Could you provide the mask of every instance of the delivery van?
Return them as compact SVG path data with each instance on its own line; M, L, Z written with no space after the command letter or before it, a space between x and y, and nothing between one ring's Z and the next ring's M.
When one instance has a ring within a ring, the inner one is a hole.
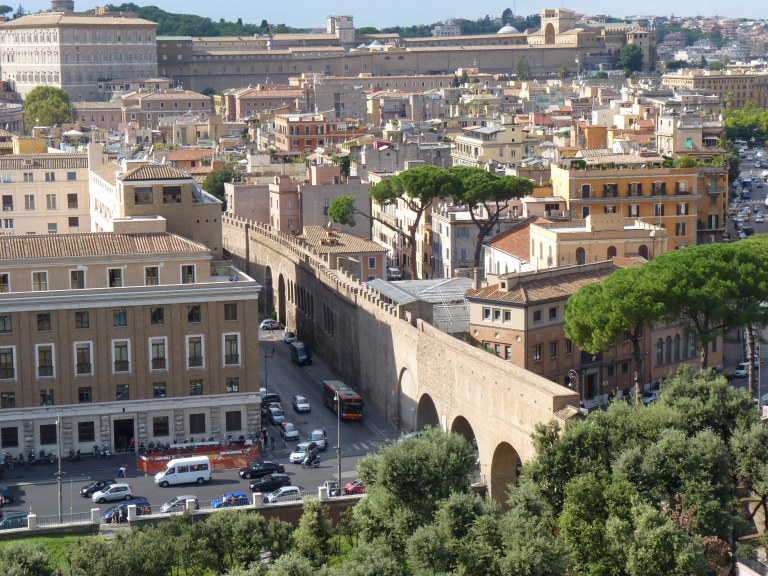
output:
M303 342L297 341L290 344L292 350L290 350L292 361L300 366L312 364L311 353L308 346Z
M166 468L155 475L155 484L165 487L172 485L187 483L196 483L201 484L211 480L211 464L208 456L197 456L195 457L182 458L170 460L166 465Z

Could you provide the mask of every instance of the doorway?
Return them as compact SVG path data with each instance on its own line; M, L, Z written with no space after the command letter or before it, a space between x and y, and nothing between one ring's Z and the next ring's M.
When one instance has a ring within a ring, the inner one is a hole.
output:
M130 440L135 438L134 433L134 418L128 418L126 419L115 419L113 422L113 434L114 450L123 452L129 449Z

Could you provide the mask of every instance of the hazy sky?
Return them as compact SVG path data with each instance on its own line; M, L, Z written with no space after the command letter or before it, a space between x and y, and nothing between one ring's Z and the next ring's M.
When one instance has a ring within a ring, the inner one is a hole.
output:
M566 8L583 14L608 14L617 17L637 14L631 6L638 5L642 15L709 16L715 15L750 18L768 18L768 1L734 0L727 2L720 0L646 0L635 3L623 3L619 9L615 0L530 1L514 0L489 0L482 2L468 2L464 0L392 0L375 2L368 0L347 1L325 0L296 0L289 2L226 0L217 3L207 0L133 0L138 5L155 5L169 12L197 14L217 20L221 18L234 21L241 17L245 23L260 23L262 19L295 27L321 28L325 26L325 18L329 15L352 15L356 27L368 26L385 27L399 25L430 24L456 17L475 19L489 15L497 18L507 6L515 13L523 16L540 13L545 8ZM49 0L21 0L21 5L30 12L51 8ZM76 0L75 10L85 10L104 4L108 1ZM7 1L0 2L15 7L19 5L19 0ZM120 0L111 0L111 4L120 4Z

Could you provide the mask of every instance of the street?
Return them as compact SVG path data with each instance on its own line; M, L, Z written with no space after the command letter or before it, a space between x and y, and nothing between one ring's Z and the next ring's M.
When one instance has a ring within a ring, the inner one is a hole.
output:
M337 419L335 414L322 405L321 381L334 378L332 374L314 355L312 365L300 367L291 362L288 345L283 340L283 331L260 331L261 377L262 386L267 376L267 390L281 396L287 419L298 426L303 441L314 428L325 427L328 437L328 448L320 453L320 468L303 469L299 464L291 464L287 458L297 442L285 443L275 427L265 422L269 435L275 438L275 451L263 459L282 462L294 485L313 492L327 480L337 479ZM145 496L155 511L161 504L180 494L194 494L204 506L210 501L221 497L223 493L241 490L250 496L249 481L241 479L236 470L215 471L211 482L203 485L184 485L161 488L154 484L154 478L136 471L135 456L126 457L115 453L109 461L86 456L79 462L71 462L63 455L62 513L84 513L93 508L104 510L113 503L99 505L79 495L80 488L93 479L117 478L119 468L124 462L128 464L126 482L131 485L136 496ZM14 511L33 512L41 517L58 515L58 492L56 478L57 464L37 464L6 471L0 480L0 484L12 490L14 501L4 507L6 512ZM355 467L359 459L397 436L396 429L370 406L366 404L363 421L340 421L342 456L342 485L356 478ZM311 412L300 414L294 412L291 405L292 396L302 394L311 402Z

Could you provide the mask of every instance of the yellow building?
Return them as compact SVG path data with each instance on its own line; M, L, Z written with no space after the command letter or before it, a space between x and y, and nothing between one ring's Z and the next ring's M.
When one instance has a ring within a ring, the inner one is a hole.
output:
M762 107L768 105L768 73L762 71L758 73L753 70L731 69L724 71L713 71L697 69L691 69L671 74L663 74L662 79L662 85L697 92L705 91L710 92L722 99L728 97L731 107L736 109L741 108L749 101L755 102Z
M462 129L462 134L456 137L452 155L453 165L464 165L482 168L489 164L508 164L515 165L527 157L539 155L540 138L534 134L524 130L522 126L513 123L510 119L503 118L501 123L489 122L484 126L469 126Z

